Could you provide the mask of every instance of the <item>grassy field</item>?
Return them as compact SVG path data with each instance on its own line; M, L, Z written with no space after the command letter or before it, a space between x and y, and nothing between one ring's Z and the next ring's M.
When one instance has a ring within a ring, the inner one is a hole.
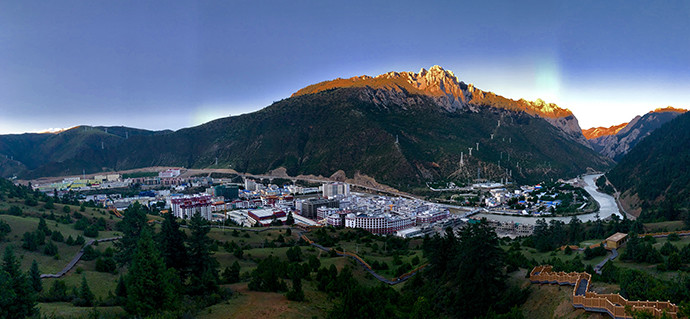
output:
M619 258L613 261L615 266L623 268L629 268L643 271L656 277L666 280L673 280L681 275L682 272L678 271L658 271L655 264L640 263L624 261ZM659 249L667 242L669 242L675 246L680 250L686 245L690 244L690 237L684 236L678 241L670 241L666 238L655 238L654 248ZM619 250L619 254L623 254L626 249L625 245Z
M287 249L300 240L298 231L293 229L289 236L286 229L273 229L261 232L212 228L208 236L219 244L213 256L218 260L220 272L237 261L240 265L241 283L227 286L236 292L231 299L203 310L198 316L202 318L244 318L249 317L272 318L323 318L332 305L326 294L317 290L313 279L302 281L307 301L303 302L288 301L283 293L271 293L248 291L247 285L251 273L261 260L269 256L275 256L282 260L287 260ZM43 255L43 245L37 251L31 252L21 248L23 233L36 231L39 221L39 217L53 215L59 219L64 216L63 205L57 203L53 209L45 209L44 202L32 207L24 205L24 201L10 200L0 202L0 210L15 206L22 208L24 216L0 215L0 219L8 223L13 230L0 245L0 250L12 245L23 269L29 269L32 260L38 261L40 273L55 273L61 270L81 248L56 241L58 257ZM104 300L115 291L120 274L126 273L126 269L120 268L115 274L95 272L95 260L89 261L80 260L74 269L59 279L43 279L44 292L57 280L63 280L70 290L74 287L79 287L84 276L97 300ZM349 230L329 231L328 236L342 236L349 233L351 240L340 240L334 246L349 252L357 252L364 260L388 263L390 269L378 272L389 278L395 277L395 265L393 255L385 251L386 246L380 237L373 237L364 243L359 236L352 236ZM339 271L346 267L351 267L354 276L364 285L371 286L381 284L349 257L331 257L328 253L310 246L300 246L304 263L312 256L318 257L322 267L335 266ZM89 220L102 218L106 220L106 231L99 231L97 239L118 236L115 225L119 220L103 209L87 208L82 213L79 206L68 206L73 220L75 211ZM79 308L63 302L38 304L43 316L86 317L93 313L94 308ZM52 231L59 231L65 239L69 236L73 238L83 235L83 231L74 229L74 223L66 224L46 219L47 227ZM411 263L416 256L420 261L416 266L425 262L420 248L421 240L409 242L407 253L398 257L401 263ZM239 258L225 248L225 243L232 243L244 248L243 258ZM95 310L105 313L124 313L122 307L102 307ZM103 251L114 244L110 242L93 246L98 250ZM157 216L147 216L149 220L162 220ZM160 225L155 224L154 228L159 229ZM190 230L183 228L188 235ZM312 234L307 236L316 239Z
M647 223L644 224L644 228L646 232L659 232L674 231L687 229L683 221L665 221L667 222Z
M28 251L21 248L22 244L22 237L25 232L32 232L36 230L40 219L36 217L23 217L7 215L0 215L0 219L6 222L12 228L12 232L7 236L6 241L0 243L0 250L4 251L5 247L10 245L14 247L15 253L20 260L22 268L28 269L34 259L38 262L41 273L55 273L63 269L63 268L81 248L78 246L72 246L68 245L63 242L54 242L58 248L58 257L44 255L41 248L37 251ZM74 229L73 224L63 224L53 221L47 220L47 226L52 231L58 231L62 233L65 239L69 236L76 238L84 232ZM100 231L96 239L119 236L117 231ZM87 241L91 238L85 237ZM46 237L47 242L50 237Z

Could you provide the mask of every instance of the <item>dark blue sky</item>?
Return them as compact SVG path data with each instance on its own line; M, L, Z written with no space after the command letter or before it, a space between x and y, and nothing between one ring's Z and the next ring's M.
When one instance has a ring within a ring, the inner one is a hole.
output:
M455 72L461 80L511 98L543 99L571 109L584 127L618 124L654 108L668 106L690 108L690 1L449 1L396 1L391 3L366 1L104 1L21 1L0 1L0 133L35 131L79 125L122 125L153 129L180 129L219 117L255 111L287 96L307 85L329 79L366 74L375 75L390 71L416 71L437 64Z

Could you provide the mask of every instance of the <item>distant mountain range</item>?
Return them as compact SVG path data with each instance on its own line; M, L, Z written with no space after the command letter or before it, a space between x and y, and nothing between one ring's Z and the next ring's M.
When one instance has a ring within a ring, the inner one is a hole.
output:
M452 72L435 66L417 73L393 72L374 77L366 76L322 82L300 90L292 96L253 113L219 119L202 125L175 131L155 132L125 128L79 127L56 134L29 134L0 136L0 174L28 177L74 174L161 165L168 166L232 168L242 172L263 173L283 167L289 175L310 174L329 176L341 170L349 177L360 174L375 178L378 182L401 189L411 189L428 181L445 180L470 181L477 178L508 179L519 182L534 182L577 175L589 168L600 170L608 169L613 162L591 149L571 111L542 101L513 100L475 88L458 80Z
M604 127L591 128L583 131L583 135L587 138L593 149L608 157L618 161L638 143L644 138L650 135L652 132L679 115L685 113L687 110L668 107L654 110L642 116L637 116L628 123L624 123L606 128Z
M621 193L622 200L634 212L641 213L640 218L647 220L669 220L681 218L683 213L687 213L690 206L690 144L690 113L685 112L680 115L676 114L672 120L655 130L630 150L611 171L606 174L607 178L612 182ZM646 114L664 115L669 116L668 112Z

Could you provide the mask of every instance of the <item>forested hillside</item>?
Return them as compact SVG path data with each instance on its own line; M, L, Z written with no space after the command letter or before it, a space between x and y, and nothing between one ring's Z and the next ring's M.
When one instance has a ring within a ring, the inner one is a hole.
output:
M690 141L690 113L685 113L656 130L633 148L606 176L622 194L623 198L628 198L642 209L642 213L640 217L646 220L665 219L670 220L682 218L690 206Z

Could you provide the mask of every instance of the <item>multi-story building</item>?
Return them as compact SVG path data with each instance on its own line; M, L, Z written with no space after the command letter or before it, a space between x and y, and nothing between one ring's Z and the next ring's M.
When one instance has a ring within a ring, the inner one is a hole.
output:
M309 218L317 218L317 210L319 207L338 208L339 204L338 200L330 200L323 198L313 198L305 200L301 203L301 208L300 215Z
M266 226L270 225L273 220L278 220L284 224L287 218L287 214L283 210L268 208L263 209L250 210L248 213L248 221L253 225L259 224L262 226Z
M447 219L450 215L449 210L434 209L436 210L430 210L422 212L417 214L416 219L416 225L432 223L441 220Z
M181 174L181 170L179 169L167 169L167 170L160 172L159 171L158 177L163 178L173 178L178 176Z
M331 183L322 185L322 193L324 198L332 198L337 195L350 196L350 188L349 184L340 182Z
M171 198L171 206L174 216L185 219L190 219L196 212L200 213L203 218L208 220L212 220L212 208L213 204L212 197L206 194L200 194L196 195L189 195Z
M362 213L358 214L350 213L345 218L345 228L359 228L378 234L389 234L407 228L414 226L415 221L411 218L394 216L385 214L368 214Z

